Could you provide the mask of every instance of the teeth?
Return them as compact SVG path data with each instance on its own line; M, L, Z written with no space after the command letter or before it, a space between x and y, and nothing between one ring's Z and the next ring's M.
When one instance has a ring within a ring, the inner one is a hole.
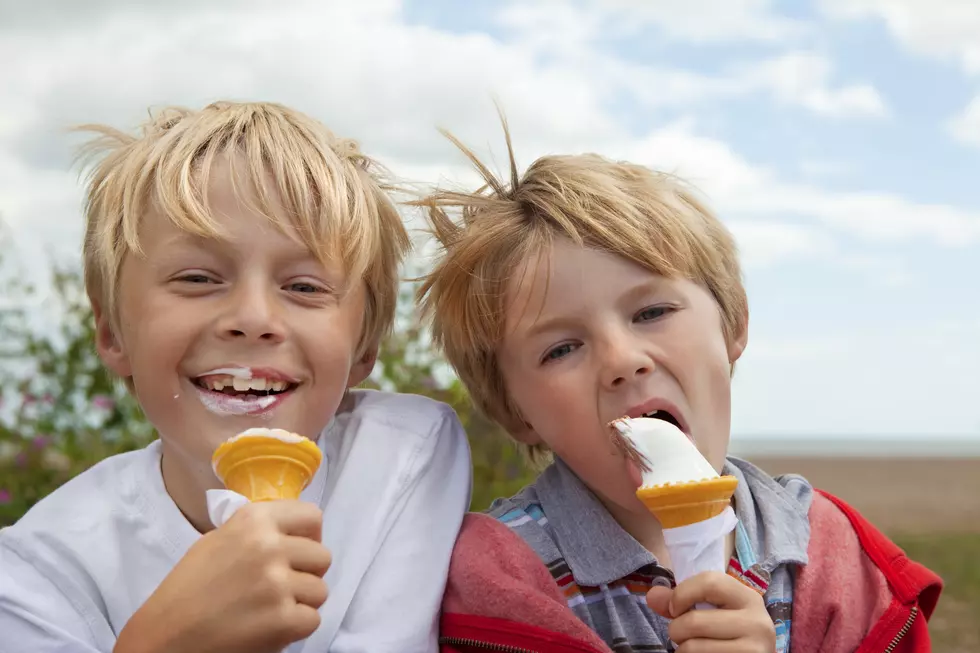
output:
M237 377L225 376L218 377L210 377L204 380L204 384L208 389L219 392L226 388L233 388L238 392L246 392L250 390L261 391L270 390L280 392L286 389L289 384L284 381L261 378L245 379Z

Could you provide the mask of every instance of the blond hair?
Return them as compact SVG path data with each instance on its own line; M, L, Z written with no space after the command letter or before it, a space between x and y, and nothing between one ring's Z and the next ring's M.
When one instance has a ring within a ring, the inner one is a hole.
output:
M222 237L220 226L211 213L207 197L208 178L215 161L226 153L231 166L241 166L243 174L234 171L230 177L247 179L257 199L256 209L281 231L291 226L306 246L322 261L341 260L349 280L363 280L366 286L366 307L358 355L380 342L393 325L400 266L409 245L408 235L393 201L388 196L379 165L359 151L356 142L339 138L314 119L278 104L217 102L197 111L171 106L151 115L136 137L103 125L83 125L77 129L98 134L81 150L84 157L97 159L87 178L85 210L87 224L83 249L86 287L90 297L107 315L113 325L118 324L117 292L121 266L127 254L143 255L139 237L140 218L151 204L163 212L179 229L207 238ZM278 213L271 208L278 202L283 208ZM266 181L266 174L273 179L272 189Z
M478 408L514 435L526 427L507 390L495 352L504 337L509 284L532 257L547 249L556 238L566 238L578 245L617 254L660 276L689 279L708 289L720 308L723 332L729 344L747 328L747 303L735 243L729 231L695 196L694 192L676 177L630 163L612 161L594 154L544 156L519 175L505 118L501 115L508 152L510 175L509 184L493 174L474 153L448 132L442 131L472 162L485 184L473 192L438 191L412 203L426 208L431 228L442 251L433 270L423 278L417 294L423 318L431 323L432 337L456 371ZM545 452L539 447L527 449L533 460ZM449 212L462 214L458 223L449 216Z

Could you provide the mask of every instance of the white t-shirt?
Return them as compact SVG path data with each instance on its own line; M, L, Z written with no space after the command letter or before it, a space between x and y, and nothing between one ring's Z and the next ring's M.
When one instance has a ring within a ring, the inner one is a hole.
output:
M418 396L352 390L340 411L318 440L325 461L301 498L320 505L324 512L322 541L332 552L333 563L325 578L331 594L321 609L321 626L312 636L287 648L288 653L436 651L439 612L452 548L471 495L471 464L466 437L455 413L446 405ZM111 457L75 478L37 504L13 526L0 530L0 653L110 653L124 625L200 536L183 516L165 490L160 470L159 440L144 449Z

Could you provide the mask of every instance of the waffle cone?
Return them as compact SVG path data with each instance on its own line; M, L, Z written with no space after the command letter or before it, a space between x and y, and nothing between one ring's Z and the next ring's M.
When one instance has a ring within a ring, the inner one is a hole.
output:
M312 479L320 464L322 455L316 444L305 438L300 442L285 442L273 437L256 435L245 437L223 444L216 450L212 459L215 472L228 489L243 495L251 501L266 501L284 499L297 499Z
M681 483L674 483L637 489L636 495L659 521L663 528L674 528L688 525L706 520L719 514L730 505L730 501L739 480L733 476L723 476L717 478Z

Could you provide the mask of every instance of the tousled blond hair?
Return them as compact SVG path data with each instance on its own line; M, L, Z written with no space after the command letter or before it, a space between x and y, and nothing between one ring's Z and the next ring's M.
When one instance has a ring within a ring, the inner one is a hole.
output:
M118 325L119 309L117 295L120 272L125 256L143 254L139 236L140 218L151 206L163 212L179 229L207 238L222 238L220 226L210 211L207 194L209 176L216 161L227 155L235 191L244 201L237 179L244 179L256 198L256 209L281 231L291 226L302 241L321 261L341 261L349 280L366 284L366 307L358 355L377 344L393 326L400 266L410 241L394 202L389 198L381 166L360 152L355 142L334 136L326 127L306 115L274 103L216 102L199 111L172 106L150 115L136 136L102 125L83 125L76 129L97 134L81 151L85 161L96 161L88 172L85 209L87 223L83 251L86 288L91 298L105 312L113 325ZM278 202L283 208L277 212L272 207Z
M474 153L448 132L441 132L468 157L485 184L473 192L439 191L411 203L425 208L441 252L432 271L422 279L417 295L423 318L430 322L434 342L444 353L480 410L514 435L527 428L507 390L496 354L504 335L506 312L511 306L507 290L529 259L546 251L557 238L566 238L580 246L594 248L624 257L661 276L690 279L706 288L718 303L725 340L730 343L747 329L748 309L735 242L730 233L679 178L626 162L616 162L593 154L544 156L519 175L506 121L501 114L509 158L509 183L497 177ZM532 460L541 460L545 452L540 446L526 449ZM449 213L460 214L456 222Z

